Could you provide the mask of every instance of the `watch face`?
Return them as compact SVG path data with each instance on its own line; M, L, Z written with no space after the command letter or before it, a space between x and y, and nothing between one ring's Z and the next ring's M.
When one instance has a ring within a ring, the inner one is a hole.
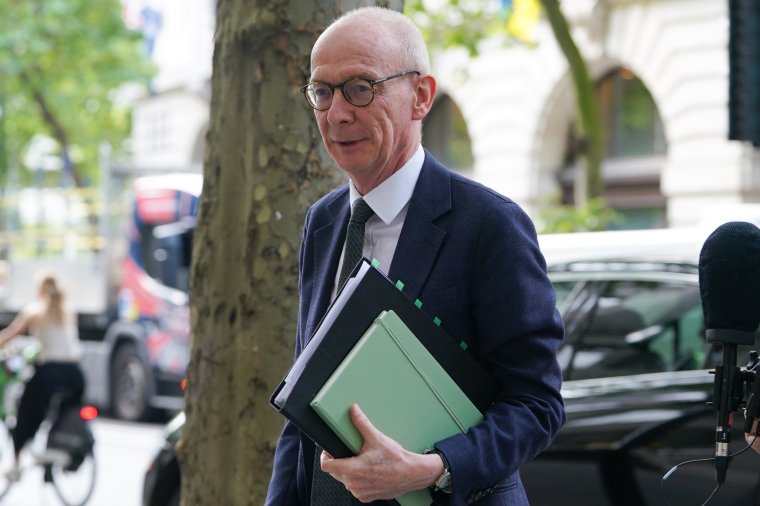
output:
M438 479L435 484L435 487L440 490L444 490L448 489L451 485L451 474L447 469Z

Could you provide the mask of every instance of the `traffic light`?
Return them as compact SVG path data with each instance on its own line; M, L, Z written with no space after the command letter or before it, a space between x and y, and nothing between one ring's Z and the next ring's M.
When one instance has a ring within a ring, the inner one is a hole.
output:
M755 147L760 147L760 0L729 0L729 140L750 141Z

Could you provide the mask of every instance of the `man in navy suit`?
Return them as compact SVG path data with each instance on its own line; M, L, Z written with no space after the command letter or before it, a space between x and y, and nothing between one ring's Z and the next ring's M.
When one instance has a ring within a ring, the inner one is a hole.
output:
M418 30L403 14L380 8L363 8L348 13L328 27L315 44L311 57L311 82L301 89L314 112L327 151L351 181L320 199L307 213L300 255L300 303L296 353L301 352L334 297L352 203L362 197L375 214L365 224L363 256L380 260L380 268L393 280L403 280L406 295L422 300L431 313L440 317L448 333L468 344L467 350L497 377L501 390L495 402L484 414L485 420L465 433L437 442L433 452L416 455L375 429L357 405L352 406L351 419L366 441L360 455L338 460L322 451L315 468L315 445L288 421L278 442L267 505L336 504L319 498L319 486L312 491L313 473L325 472L338 481L347 505L385 500L429 486L437 504L522 505L528 502L517 471L550 443L564 422L564 409L560 393L561 373L555 356L564 332L532 222L514 202L479 184L450 172L421 146L421 122L432 106L437 84L430 72L427 50Z

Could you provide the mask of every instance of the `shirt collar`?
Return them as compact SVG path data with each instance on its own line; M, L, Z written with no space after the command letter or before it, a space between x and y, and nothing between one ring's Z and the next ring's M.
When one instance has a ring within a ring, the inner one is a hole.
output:
M424 149L420 145L411 158L397 171L363 197L378 217L386 224L391 223L398 215L410 200L425 159ZM351 205L361 196L352 183L349 183Z

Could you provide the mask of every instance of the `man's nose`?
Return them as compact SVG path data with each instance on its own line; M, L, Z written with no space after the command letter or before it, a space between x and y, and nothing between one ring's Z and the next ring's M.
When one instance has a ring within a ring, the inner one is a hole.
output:
M327 112L328 114L328 121L335 123L349 121L353 116L353 110L356 106L350 103L345 97L341 89L336 88L333 93L331 105Z

